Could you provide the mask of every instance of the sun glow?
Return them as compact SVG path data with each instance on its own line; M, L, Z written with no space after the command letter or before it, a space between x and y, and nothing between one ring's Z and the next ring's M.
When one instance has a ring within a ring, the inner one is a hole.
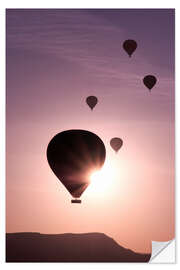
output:
M116 171L112 163L108 162L106 162L101 170L92 172L90 176L90 183L88 189L89 192L93 192L93 194L104 195L105 195L105 193L109 192L109 190L113 185L114 180Z

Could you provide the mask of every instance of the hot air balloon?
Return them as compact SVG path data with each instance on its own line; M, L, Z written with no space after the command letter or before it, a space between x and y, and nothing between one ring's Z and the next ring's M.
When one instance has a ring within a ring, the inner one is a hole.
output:
M94 171L99 170L104 163L106 154L105 146L101 139L95 134L91 132L84 130L69 130L56 134L51 140L48 145L47 150L47 159L50 167L54 173L57 177L67 189L74 199L70 201L73 203L81 203L81 200L78 199L90 183L90 176Z
M153 88L157 81L156 77L152 75L148 75L144 77L143 82L146 87L151 91L152 87Z
M125 51L126 51L129 56L130 58L131 56L136 49L137 48L137 44L136 41L132 40L126 40L125 42L124 40L123 47Z
M116 138L112 138L110 141L110 144L112 148L113 148L116 153L117 153L120 148L122 147L123 143L122 139L115 137Z
M89 96L86 98L86 102L91 109L92 111L93 109L96 105L98 101L97 97L95 96Z

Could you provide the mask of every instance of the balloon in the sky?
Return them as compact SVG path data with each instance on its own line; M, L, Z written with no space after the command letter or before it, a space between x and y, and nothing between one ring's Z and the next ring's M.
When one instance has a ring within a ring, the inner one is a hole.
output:
M101 139L93 133L85 130L68 130L57 134L52 139L49 143L47 149L47 157L50 167L54 173L70 193L74 198L79 198L84 191L90 183L90 176L93 171L99 170L104 163L106 154L105 146ZM74 199L70 202L80 203L81 200Z
M86 102L91 109L92 111L93 109L96 105L98 101L97 97L93 96L89 96L86 98Z
M144 77L143 82L146 87L150 90L153 88L157 81L156 77L152 75L148 75Z
M112 148L113 148L116 153L117 153L120 148L122 147L123 143L122 139L115 137L116 138L112 138L110 141L110 144Z
M131 56L136 49L137 48L137 44L136 41L132 40L126 40L125 42L124 40L123 47L125 51L126 51L129 56L130 58Z

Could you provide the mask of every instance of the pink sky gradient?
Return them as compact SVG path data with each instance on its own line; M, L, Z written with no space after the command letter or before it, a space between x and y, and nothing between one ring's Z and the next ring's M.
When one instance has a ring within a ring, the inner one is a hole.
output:
M174 51L174 10L143 10L136 10L11 10L7 11L7 158L6 210L7 216L6 222L7 232L16 232L67 233L102 232L113 238L121 245L139 252L149 252L151 248L151 241L167 241L174 238ZM55 134L68 129L85 129L96 133L105 143L107 154L107 162L114 162L117 171L109 191L98 196L87 190L82 194L82 205L70 204L71 196L55 176L49 167L46 156L47 145ZM138 47L132 58L129 58L122 48L123 41L130 38L136 39ZM142 82L143 77L149 74L155 75L158 81L150 94ZM116 156L108 143L112 137L121 137L124 143L122 148ZM92 113L84 101L88 95L97 95L99 102Z

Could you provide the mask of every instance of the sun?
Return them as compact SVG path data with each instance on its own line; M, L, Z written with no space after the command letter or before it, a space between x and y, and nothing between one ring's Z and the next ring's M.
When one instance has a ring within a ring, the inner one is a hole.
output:
M90 183L88 189L88 191L94 194L102 195L104 196L109 190L112 186L113 185L113 181L115 177L115 169L110 162L106 162L101 170L95 171L91 173L90 178Z
M99 192L102 192L107 189L111 182L111 178L110 171L103 169L102 170L96 171L91 174L90 179L90 184L91 188L92 188Z

